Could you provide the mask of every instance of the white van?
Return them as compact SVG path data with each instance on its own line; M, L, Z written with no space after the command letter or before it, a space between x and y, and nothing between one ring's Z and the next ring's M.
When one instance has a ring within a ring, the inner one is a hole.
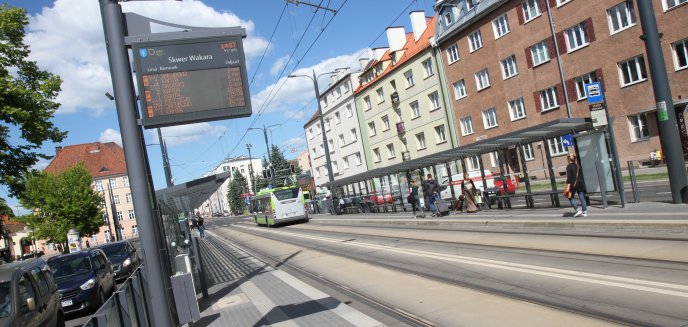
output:
M475 170L473 171L469 171L468 174L469 178L473 181L476 187L480 192L484 191L483 186L482 177L479 170ZM449 180L446 176L439 184L441 190L440 195L442 199L448 199L452 197L451 190L449 187ZM452 186L457 197L461 194L461 186L463 179L463 174L452 174ZM495 184L494 177L491 171L487 170L484 170L485 180L486 180L487 188L494 188Z

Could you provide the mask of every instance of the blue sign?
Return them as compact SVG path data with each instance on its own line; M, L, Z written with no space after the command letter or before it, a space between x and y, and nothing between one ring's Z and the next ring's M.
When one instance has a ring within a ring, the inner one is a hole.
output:
M561 137L562 141L562 145L565 147L570 147L574 145L573 135L571 134L566 134Z
M604 96L601 84L600 82L591 82L593 83L585 84L585 89L588 101L589 104L605 102L604 101Z

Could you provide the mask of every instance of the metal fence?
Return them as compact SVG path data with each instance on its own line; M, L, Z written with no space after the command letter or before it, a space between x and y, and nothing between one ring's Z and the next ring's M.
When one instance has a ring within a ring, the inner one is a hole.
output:
M145 282L142 271L143 265L140 265L134 272L117 290L83 326L88 327L101 327L105 326L130 327L137 327L139 326L146 327L151 326L147 309L147 303L148 299L145 293L144 286Z

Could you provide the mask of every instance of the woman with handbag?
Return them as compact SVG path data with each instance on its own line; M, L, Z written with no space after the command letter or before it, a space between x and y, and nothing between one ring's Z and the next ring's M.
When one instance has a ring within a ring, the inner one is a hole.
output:
M477 203L476 202L475 195L477 190L473 181L469 177L468 173L464 173L464 179L461 184L462 194L464 198L464 204L466 205L466 209L467 213L474 213L478 211Z
M577 163L575 154L568 154L568 164L566 168L566 177L567 175L566 185L564 189L564 196L569 199L575 211L576 211L573 217L581 217L579 216L587 217L588 213L587 208L587 204L585 198L585 194L586 190L584 180L581 174L580 167ZM575 195L578 195L579 201L580 199L582 209L577 206L575 199Z

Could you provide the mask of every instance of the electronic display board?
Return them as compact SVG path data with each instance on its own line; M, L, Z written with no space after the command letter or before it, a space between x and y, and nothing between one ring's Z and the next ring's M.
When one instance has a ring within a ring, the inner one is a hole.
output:
M145 128L151 128L250 116L252 112L247 80L242 40L240 35L207 38L134 43L132 47L138 87L142 121Z

